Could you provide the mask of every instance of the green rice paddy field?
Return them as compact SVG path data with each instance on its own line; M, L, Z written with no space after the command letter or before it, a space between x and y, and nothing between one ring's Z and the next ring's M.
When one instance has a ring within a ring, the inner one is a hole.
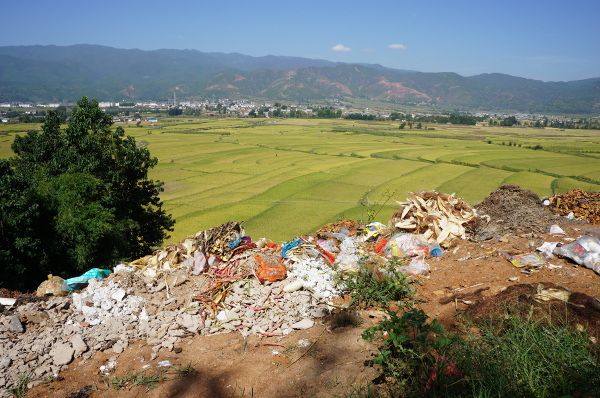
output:
M408 192L427 189L455 192L474 205L503 183L519 184L544 196L577 188L600 191L600 131L454 126L435 126L435 130L398 130L398 123L370 121L275 119L163 119L155 126L125 126L127 132L149 148L160 160L151 177L165 181L164 203L177 222L171 241L229 220L244 220L247 232L256 238L266 236L276 240L289 239L296 235L313 231L324 223L343 218L365 219L369 210L379 211L375 219L387 221L397 200L403 200ZM11 156L10 145L14 135L37 125L3 125L0 130L9 133L0 136L0 157ZM544 149L527 149L540 144Z

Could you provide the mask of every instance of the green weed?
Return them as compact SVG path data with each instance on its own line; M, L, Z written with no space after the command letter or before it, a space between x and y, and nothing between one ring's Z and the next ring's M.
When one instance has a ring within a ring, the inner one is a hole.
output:
M196 371L191 362L186 365L178 366L174 369L177 375L182 378L190 375L195 373Z
M111 380L111 384L114 389L122 389L135 386L145 386L149 390L155 388L158 383L166 379L164 373L154 374L146 374L144 370L140 372L129 373L125 375L121 376L114 376Z
M31 379L31 374L24 374L19 376L19 379L17 383L6 390L10 393L16 398L22 398L26 396L28 390L28 386L27 386Z
M391 261L382 269L369 269L366 265L366 259L362 259L359 263L359 268L357 272L346 275L339 275L337 283L342 285L350 294L352 298L352 305L357 306L369 306L377 304L385 304L390 302L409 298L413 293L413 289L410 281L404 273L398 271L399 262L395 261Z

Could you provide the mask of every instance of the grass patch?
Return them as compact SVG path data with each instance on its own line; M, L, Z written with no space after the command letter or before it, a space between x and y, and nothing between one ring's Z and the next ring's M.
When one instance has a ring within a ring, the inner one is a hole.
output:
M521 397L597 396L600 387L600 365L597 351L590 343L589 336L566 327L514 316L508 316L479 326L479 333L462 337L445 332L442 326L435 320L428 322L426 316L421 310L413 309L401 315L389 311L387 319L363 332L363 338L369 341L377 340L380 344L378 352L372 363L382 366L382 380L386 381L393 396L430 396Z
M139 372L135 372L131 373L121 376L116 376L112 377L111 382L111 386L115 389L119 389L130 388L136 386L145 386L148 391L156 387L159 382L166 380L165 373L152 374L148 374L144 371Z
M196 371L191 362L186 365L183 365L175 367L175 371L178 377L183 378L196 373Z
M503 396L554 397L563 396L596 396L600 390L600 366L597 353L593 352L587 335L562 326L551 325L516 317L510 317L497 324L486 325L482 329L482 335L469 338L459 346L455 355L460 356L459 365L466 372L465 381L474 396L492 396L502 392Z
M16 398L22 398L26 396L28 389L28 383L30 382L31 378L30 374L24 374L19 376L18 382L14 385L8 388L7 391L11 394Z

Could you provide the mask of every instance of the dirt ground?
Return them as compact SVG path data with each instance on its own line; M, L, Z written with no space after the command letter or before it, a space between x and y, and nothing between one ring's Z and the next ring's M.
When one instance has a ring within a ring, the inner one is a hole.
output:
M382 316L381 311L362 311L362 325L332 328L331 323L323 322L308 330L296 331L283 338L250 337L245 342L240 335L235 333L212 336L197 336L188 340L180 346L182 352L160 353L156 360L150 362L150 348L142 343L132 345L120 356L114 375L121 376L128 373L142 371L145 364L152 364L147 373L156 372L157 361L168 359L173 363L164 380L151 390L144 386L116 390L99 373L99 368L110 357L110 353L99 353L86 362L76 361L61 375L61 379L38 386L28 393L28 397L253 397L318 397L347 396L353 389L366 385L377 376L377 370L365 364L375 351L375 346L362 340L360 334L367 327L376 323ZM529 303L540 285L565 289L573 293L570 305L585 309L573 319L596 334L600 327L600 276L588 269L575 266L567 260L555 258L549 261L553 268L543 268L534 273L524 274L507 260L503 253L516 254L531 252L544 241L568 241L561 237L535 233L504 237L502 241L477 243L464 241L441 257L428 260L431 266L431 274L417 281L417 304L431 317L438 318L451 329L457 319L467 311L475 316L484 312L494 303L511 297L522 303ZM565 228L568 237L575 238L584 233L600 235L600 227L570 226ZM196 373L181 377L174 371L175 365L183 366L193 364Z
M120 376L132 372L140 372L147 363L155 364L162 360L170 360L174 366L193 364L196 373L181 377L172 369L165 375L169 380L160 382L155 389L148 390L145 386L116 390L99 374L99 368L109 358L109 354L99 353L85 363L75 362L62 375L62 380L39 386L30 393L27 397L68 397L87 386L94 386L91 395L78 395L98 397L114 396L123 397L327 397L345 394L352 385L365 385L377 375L374 369L363 365L374 349L360 338L362 327L345 327L329 330L323 324L310 329L293 333L282 339L251 337L244 341L240 334L226 334L202 337L198 335L184 343L179 354L171 353L161 355L154 361L150 361L150 348L141 344L132 345L119 359L115 375ZM375 322L366 315L365 326ZM147 374L157 371L154 365Z

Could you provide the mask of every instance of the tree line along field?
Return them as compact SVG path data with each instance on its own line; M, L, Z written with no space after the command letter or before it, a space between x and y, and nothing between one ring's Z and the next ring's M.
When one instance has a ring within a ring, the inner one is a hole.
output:
M166 208L177 221L171 240L178 240L197 231L230 220L243 220L248 233L255 237L265 236L279 240L289 239L296 235L313 231L324 223L343 218L367 219L369 211L377 213L375 218L386 222L397 200L403 200L410 191L434 189L450 193L455 192L474 205L503 183L518 184L543 196L576 188L600 191L600 131L456 126L434 126L435 130L400 130L397 122L335 120L329 119L195 119L165 118L155 125L124 125L127 134L134 136L140 145L148 145L152 154L161 160L150 176L165 182L165 191L162 195ZM10 145L15 135L31 129L39 129L39 125L0 125L0 157L11 156Z

